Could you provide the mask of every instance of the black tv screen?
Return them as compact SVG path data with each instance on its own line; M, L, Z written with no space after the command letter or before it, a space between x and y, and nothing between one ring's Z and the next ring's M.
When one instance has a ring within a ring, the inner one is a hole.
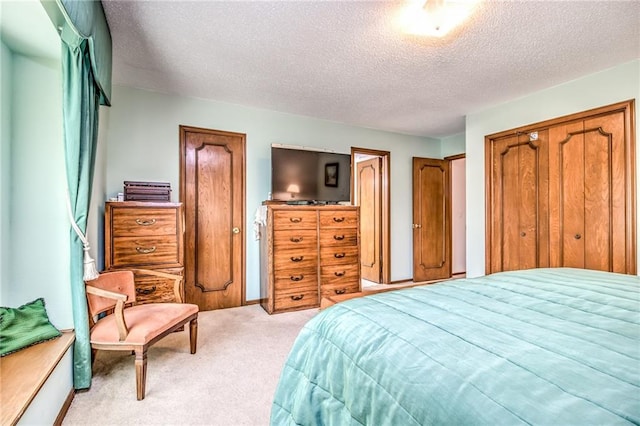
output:
M314 202L319 203L335 203L343 201L350 201L351 155L337 153L278 147L273 146L271 150L272 174L272 199L294 203Z

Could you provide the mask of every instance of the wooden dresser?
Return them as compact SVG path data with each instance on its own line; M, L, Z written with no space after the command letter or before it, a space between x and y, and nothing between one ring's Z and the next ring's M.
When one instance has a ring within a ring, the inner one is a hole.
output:
M132 202L106 202L105 207L105 269L110 270L142 268L161 271L179 275L183 275L183 218L182 205L178 203ZM173 281L138 273L136 277L136 303L163 302L174 302ZM184 301L184 288L182 297Z
M322 297L359 292L360 286L359 212L358 207L348 206L307 206L267 205L266 210L266 225L260 226L261 280L261 304L268 313L273 313L318 307Z

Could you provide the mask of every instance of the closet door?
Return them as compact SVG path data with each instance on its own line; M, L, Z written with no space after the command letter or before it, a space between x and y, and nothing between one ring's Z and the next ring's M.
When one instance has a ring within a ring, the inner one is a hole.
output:
M511 135L492 141L491 156L491 172L492 200L490 204L491 237L490 254L490 272L526 269L548 265L547 217L543 214L547 204L548 178L546 133L538 132L538 140L532 140L528 134Z
M610 113L556 126L549 129L550 140L551 222L551 265L627 273L632 272L631 268L635 263L629 256L627 237L633 233L632 222L626 220L629 199L627 192L630 171L626 163L628 145L625 141L625 117L622 111Z

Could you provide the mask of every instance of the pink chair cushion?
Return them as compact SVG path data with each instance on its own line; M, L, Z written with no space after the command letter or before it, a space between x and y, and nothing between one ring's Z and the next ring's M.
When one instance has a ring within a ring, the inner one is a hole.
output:
M92 329L90 339L92 344L106 344L141 345L145 344L178 323L184 322L190 316L198 312L198 306L193 304L173 303L153 303L133 306L124 310L125 321L129 329L129 333L126 339L120 343L115 315L109 315L99 320Z
M132 271L127 270L125 271L116 271L101 273L97 279L86 282L86 284L109 291L124 294L128 296L127 303L131 303L136 301L135 287L134 280L134 275ZM113 308L117 302L113 299L107 298L90 294L87 294L88 303L91 316L94 316L100 313Z

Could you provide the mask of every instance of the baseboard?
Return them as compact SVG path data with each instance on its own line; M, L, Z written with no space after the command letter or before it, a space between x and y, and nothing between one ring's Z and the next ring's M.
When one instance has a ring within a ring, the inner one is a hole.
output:
M59 413L55 420L54 425L55 426L61 426L64 418L65 417L72 402L75 394L75 390L71 389L61 408Z
M253 300L249 300L245 301L244 305L249 305L260 304L267 299L255 299Z
M389 284L400 284L408 282L412 282L414 280L411 278L407 278L409 279L398 280L392 281L391 280Z

